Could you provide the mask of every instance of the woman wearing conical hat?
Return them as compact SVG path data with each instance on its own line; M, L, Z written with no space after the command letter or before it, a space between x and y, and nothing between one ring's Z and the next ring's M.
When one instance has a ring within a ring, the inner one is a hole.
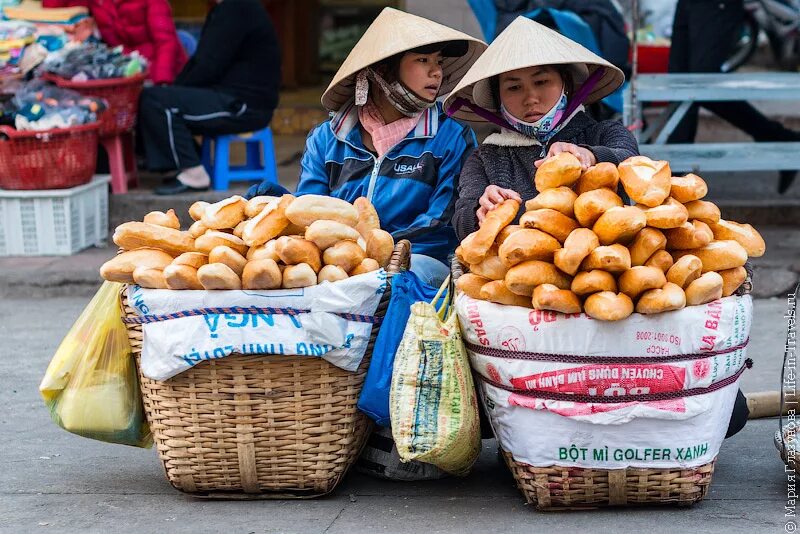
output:
M464 162L477 144L471 129L446 116L435 98L450 91L486 47L484 42L426 19L387 7L381 12L349 54L322 97L322 104L332 112L332 119L314 129L307 139L297 194L317 194L334 196L351 202L362 196L374 203L382 225L396 240L409 239L412 243L411 269L431 285L439 285L448 274L447 255L457 246L451 222L457 178ZM251 194L275 193L274 188L263 185Z
M459 241L475 230L487 212L506 199L513 198L523 204L538 194L534 184L536 170L544 160L562 152L569 152L577 157L584 169L601 162L619 163L627 158L638 154L638 145L633 137L619 121L595 121L585 113L583 106L599 100L616 90L625 80L620 70L575 42L544 26L519 16L493 42L445 100L445 109L456 117L471 121L489 121L501 126L500 133L491 134L466 162L459 179L458 194L453 221Z

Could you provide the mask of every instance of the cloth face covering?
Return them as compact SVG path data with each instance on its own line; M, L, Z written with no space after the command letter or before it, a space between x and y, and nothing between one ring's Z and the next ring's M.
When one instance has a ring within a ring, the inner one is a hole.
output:
M383 79L379 74L369 67L367 67L359 72L356 78L355 101L356 105L363 106L367 101L369 86L369 81L374 82L383 92L393 107L408 117L412 117L431 107L435 104L435 100L426 100L418 96L399 81L400 80L390 83Z
M368 99L366 103L358 109L359 120L363 128L370 134L373 145L379 157L381 157L404 138L418 124L420 113L407 117L401 118L388 124L386 124L379 110L372 100Z
M567 124L567 120L561 120L567 108L567 97L562 87L561 96L549 111L545 113L543 117L534 122L526 122L519 119L514 116L501 104L501 113L504 119L516 130L522 134L537 140L542 144L546 144L563 126Z

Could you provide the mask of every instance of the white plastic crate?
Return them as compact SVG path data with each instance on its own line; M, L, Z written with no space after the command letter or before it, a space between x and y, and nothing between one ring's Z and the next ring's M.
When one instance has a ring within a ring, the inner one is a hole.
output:
M88 247L102 245L108 235L108 175L98 175L90 183L67 189L26 191L0 190L0 256L25 256L70 255Z

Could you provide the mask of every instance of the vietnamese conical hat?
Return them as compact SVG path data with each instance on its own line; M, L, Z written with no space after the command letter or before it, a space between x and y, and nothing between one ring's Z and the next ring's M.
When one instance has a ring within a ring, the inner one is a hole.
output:
M486 43L456 30L421 17L391 8L385 8L371 24L345 60L321 98L322 106L335 112L354 96L356 74L364 68L400 53L431 44L454 41L463 41L467 43L467 52L459 57L445 57L443 63L443 81L439 94L447 94L486 48Z
M599 100L610 94L623 84L624 76L621 70L577 43L547 27L521 16L515 19L493 42L468 71L445 101L445 109L449 109L456 97L462 97L489 111L498 112L490 87L490 79L498 74L524 68L543 65L569 65L576 89L580 87L590 74L598 68L605 68L604 73L583 103L591 103ZM454 116L461 119L479 122L485 120L463 106Z

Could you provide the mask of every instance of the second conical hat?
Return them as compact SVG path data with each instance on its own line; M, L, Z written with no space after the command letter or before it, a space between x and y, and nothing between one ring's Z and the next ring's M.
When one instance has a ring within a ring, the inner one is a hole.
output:
M462 97L489 111L498 112L490 87L490 79L498 74L524 68L545 65L569 65L576 89L580 87L590 74L599 68L604 68L603 74L583 103L591 103L599 100L610 94L623 84L624 76L621 70L574 41L543 25L521 16L515 19L493 42L468 71L445 101L445 109L449 109L456 97ZM467 108L463 107L454 114L458 118L475 122L485 121Z
M443 79L439 94L447 94L486 48L486 43L456 30L424 18L391 8L385 8L372 23L348 55L321 98L322 105L329 110L336 111L354 96L356 74L364 68L403 52L427 45L453 41L464 41L467 45L467 52L459 57L445 57L442 65Z

